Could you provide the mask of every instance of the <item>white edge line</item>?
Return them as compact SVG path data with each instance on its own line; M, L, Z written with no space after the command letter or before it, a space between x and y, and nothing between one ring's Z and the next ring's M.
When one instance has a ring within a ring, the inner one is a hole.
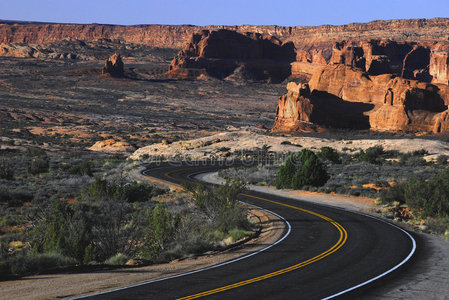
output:
M95 296L106 294L123 290L140 286L157 282L171 279L188 275L212 269L230 264L250 257L260 253L276 245L282 241L290 234L291 230L291 226L289 222L284 218L278 214L266 209L260 207L255 205L251 205L257 208L272 214L276 216L282 220L286 224L288 228L286 234L282 238L278 240L274 243L264 248L241 257L218 264L188 272L166 277L144 282L106 291L70 298L71 299L82 299L90 297Z
M412 257L416 250L416 241L407 231L396 225L386 221L382 219L368 214L355 211L347 209L332 205L318 203L314 203L314 204L334 209L336 209L361 215L380 221L395 228L400 230L408 236L412 242L412 249L408 256L397 265L381 274L364 282L352 287L345 290L332 295L322 299L324 300L331 299L342 295L373 282L381 278L394 271L400 267L404 264ZM296 198L285 196L280 197L289 198L295 200L301 200ZM273 194L268 192L260 192L267 194Z
M395 228L398 229L404 233L411 239L412 243L412 249L408 256L397 265L381 274L364 282L352 287L345 290L332 295L325 298L322 299L324 300L331 299L342 295L349 292L366 285L375 281L381 278L394 271L403 265L412 257L416 250L416 242L415 240L407 231L396 225L374 216L373 216L363 213L352 211L351 212L378 220Z
M264 251L276 245L286 238L291 233L291 225L287 220L278 214L266 209L253 205L258 208L268 212L280 218L288 227L287 233L280 239L274 243L262 249L242 257L219 264L204 268L163 278L131 285L124 287L107 291L86 295L69 299L80 299L114 292L157 282L170 279L184 276L212 269L245 259ZM383 277L397 269L407 262L412 257L416 250L416 241L407 231L396 225L374 216L330 205L317 204L323 206L346 211L365 216L382 222L402 231L404 233L412 240L412 249L408 256L397 265L381 274L364 282L352 287L327 297L322 300L327 300L337 297L361 287L373 282ZM287 197L287 198L296 199L296 198Z

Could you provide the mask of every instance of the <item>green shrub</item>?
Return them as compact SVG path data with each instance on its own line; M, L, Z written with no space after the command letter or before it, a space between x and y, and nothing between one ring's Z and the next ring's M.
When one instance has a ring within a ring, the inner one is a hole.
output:
M382 162L382 157L385 153L385 152L382 146L374 146L364 150L360 150L359 153L355 156L355 160L356 162L360 162L364 161L373 164L381 164Z
M82 261L84 257L86 248L91 242L90 230L87 217L86 212L82 210L80 205L63 202L57 199L53 199L50 207L46 213L41 218L41 222L30 232L33 248L38 252L56 252Z
M120 266L125 265L128 260L128 257L125 255L121 253L119 253L111 257L105 261L105 264L110 265L115 265Z
M154 196L164 193L166 191L153 186L135 182L126 183L121 185L108 182L99 178L95 178L94 182L88 187L82 190L82 195L85 200L92 202L115 200L116 201L121 200L132 203L133 202L144 202L150 200Z
M254 233L253 232L245 230L237 229L233 229L229 231L229 235L233 238L234 241L237 241L249 236L250 236Z
M277 177L275 183L276 188L280 189L285 188L291 188L291 184L293 177L295 174L297 170L297 168L295 160L296 155L293 155L289 156L284 164L280 166L278 172Z
M90 163L88 162L82 162L79 164L73 165L68 172L75 175L88 176L92 177L93 175L93 174Z
M0 160L0 179L13 180L14 178L15 168L12 163L9 162L5 160Z
M318 187L324 185L329 178L326 168L324 165L313 152L307 149L303 149L300 153L291 155L286 161L285 164L280 166L275 184L277 188L287 188L300 189L306 186L313 186Z
M93 244L89 244L85 249L85 251L83 261L84 264L89 264L89 263L97 260L97 252L96 248Z
M147 213L148 221L148 227L146 231L145 238L145 243L143 252L145 257L148 259L156 259L160 257L161 253L167 250L168 245L173 241L176 225L176 220L164 206L159 204L151 211L150 209Z
M396 185L382 194L381 201L387 203L392 203L392 201L397 201L400 203L404 203L417 214L424 218L433 217L445 218L449 216L449 169L446 169L433 178L427 180L424 178L417 176L410 178L407 182Z
M37 254L30 253L26 254L20 254L8 259L7 263L9 266L10 273L16 275L22 275L33 274L41 272L45 270L54 269L62 267L75 265L78 262L74 259L63 255L58 253L51 253Z
M335 164L339 164L341 163L341 159L340 156L337 151L333 148L326 146L325 147L321 147L320 152L318 152L317 156L324 161L327 160Z
M231 181L227 180L225 184L218 187L211 187L202 185L198 185L192 189L194 203L205 215L211 224L223 232L227 232L232 229L238 228L245 229L249 229L250 227L247 217L247 208L238 201L238 195L246 190L245 185L242 180L237 180Z
M49 161L48 157L44 156L46 157L36 157L32 159L30 163L26 166L26 170L29 175L37 175L43 173L45 173L49 171Z

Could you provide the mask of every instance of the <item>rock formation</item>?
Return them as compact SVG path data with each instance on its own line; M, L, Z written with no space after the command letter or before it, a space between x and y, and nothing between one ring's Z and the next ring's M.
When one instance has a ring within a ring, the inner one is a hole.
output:
M173 76L184 77L196 77L202 75L206 75L221 79L232 79L237 78L249 80L276 82L282 81L291 74L290 63L295 60L296 55L293 43L282 43L277 39L272 37L264 38L262 35L253 33L241 34L234 31L224 30L216 31L204 31L200 34L194 34L185 48L179 52L170 65L169 74Z
M333 42L337 41L348 40L390 39L396 41L430 42L439 41L447 41L448 35L446 29L449 25L449 19L441 18L423 19L376 21L366 23L355 23L337 26L326 25L320 26L298 26L294 27L272 26L254 26L250 25L236 26L207 26L203 27L187 25L144 25L128 26L89 24L50 24L40 23L0 22L0 42L40 44L70 39L75 40L94 41L104 38L114 40L120 40L127 43L141 44L156 47L181 49L193 34L206 30L212 31L222 29L226 29L243 33L248 32L259 33L265 36L272 36L287 42L292 41L298 49L306 50L313 49L323 50L326 59L330 57Z
M436 83L445 84L449 84L449 44L438 44L431 50L430 61L429 72L433 79L432 82Z
M447 109L449 102L449 88L445 85L435 85L414 80L409 80L388 74L373 76L353 67L342 64L326 66L313 74L309 84L302 84L288 83L287 88L287 94L280 98L276 112L276 118L273 131L287 131L308 129L312 127L310 123L320 127L333 127L396 131L421 132L441 132L449 130L449 113Z
M449 48L449 43L445 42L431 43L401 42L382 40L369 40L367 41L347 41L335 42L332 49L332 54L329 60L329 64L341 64L359 69L371 75L391 74L405 78L427 82L448 84L448 71L449 62L448 58ZM326 64L324 59L312 59L313 54L317 50L313 50L311 53L299 50L296 62L292 63L292 76L309 80L313 73L321 69Z
M115 53L109 57L105 62L105 66L103 67L102 74L105 75L109 75L113 77L124 77L124 66L123 62L119 53Z

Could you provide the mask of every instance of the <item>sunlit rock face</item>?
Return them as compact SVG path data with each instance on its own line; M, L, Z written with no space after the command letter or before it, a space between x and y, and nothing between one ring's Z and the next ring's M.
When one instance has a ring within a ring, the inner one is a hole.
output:
M103 67L102 74L107 75L109 75L113 77L124 77L124 64L119 53L115 53L109 57L105 62L105 66Z
M389 74L371 76L360 69L342 64L327 65L314 73L309 84L288 83L287 88L287 93L279 99L273 131L303 131L318 130L322 128L344 128L367 129L383 131L434 132L443 132L449 129L447 104L449 103L448 88L444 86L406 79Z

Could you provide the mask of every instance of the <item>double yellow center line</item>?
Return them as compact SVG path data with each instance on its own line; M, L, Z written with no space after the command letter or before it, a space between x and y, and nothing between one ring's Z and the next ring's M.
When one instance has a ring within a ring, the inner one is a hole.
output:
M338 240L332 247L320 254L307 260L303 261L291 266L277 271L253 278L228 285L196 294L180 298L178 300L194 299L225 291L236 288L273 277L296 270L320 260L330 255L335 252L345 244L348 236L347 232L343 226L334 220L323 215L315 212L298 207L256 196L245 194L241 194L244 196L284 206L310 214L322 219L332 224L338 231L340 235Z

